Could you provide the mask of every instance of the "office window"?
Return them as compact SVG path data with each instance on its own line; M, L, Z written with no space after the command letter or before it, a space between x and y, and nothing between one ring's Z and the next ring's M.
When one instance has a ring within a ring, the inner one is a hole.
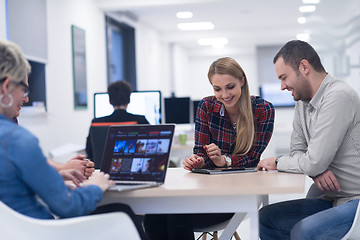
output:
M136 90L136 76L135 53L135 33L134 28L124 23L117 22L117 21L106 16L106 28L107 50L107 54L108 80L108 84L120 80L125 80L129 82L134 90Z

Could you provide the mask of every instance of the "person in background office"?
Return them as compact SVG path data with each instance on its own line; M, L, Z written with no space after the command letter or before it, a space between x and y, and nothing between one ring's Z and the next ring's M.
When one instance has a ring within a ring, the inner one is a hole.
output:
M290 90L296 103L291 140L290 155L263 159L258 165L258 170L277 170L281 171L306 174L312 178L319 189L324 191L322 196L282 202L269 205L262 208L259 213L260 225L260 236L262 240L273 239L340 239L347 233L351 226L354 218L360 196L360 100L358 94L349 86L345 82L335 78L326 72L316 51L306 42L295 40L287 43L283 46L274 58L275 70L281 82L281 90Z
M19 47L11 42L0 40L0 177L0 200L15 211L33 218L46 219L53 219L55 215L61 218L73 217L90 214L97 214L114 211L122 211L128 214L133 220L142 239L147 239L142 227L129 206L122 204L110 204L96 208L103 196L103 192L112 185L115 185L113 181L109 179L109 175L102 172L92 174L91 178L86 181L84 176L76 170L64 170L58 171L48 163L40 148L38 141L30 132L13 122L14 118L18 116L22 106L29 93L28 76L30 69L30 65L23 55ZM64 179L73 181L79 187L72 189L64 184Z
M127 81L121 80L123 81L117 81L110 84L108 88L109 100L110 104L114 107L114 111L111 115L103 117L93 119L91 123L95 123L108 122L112 123L119 122L135 122L138 124L149 124L144 115L136 115L126 112L127 107L130 102L130 96L132 91L131 86ZM91 141L90 130L86 142L86 149L87 157L91 159L93 158L93 154Z
M239 64L233 58L225 57L217 60L211 64L208 73L208 78L213 88L215 96L205 97L199 103L196 115L195 130L195 144L192 155L183 162L184 168L190 171L194 168L205 168L235 166L250 167L256 167L262 153L268 144L271 138L273 130L275 112L272 104L259 97L250 96L248 84L245 73ZM162 239L181 240L194 239L193 229L209 226L225 221L232 217L233 213L222 214L185 214L163 215L146 215L144 224L146 231L151 239L158 240Z

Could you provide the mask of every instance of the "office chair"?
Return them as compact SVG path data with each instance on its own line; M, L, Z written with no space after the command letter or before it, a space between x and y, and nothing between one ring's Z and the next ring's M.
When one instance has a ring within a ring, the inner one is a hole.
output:
M360 201L359 201L356 212L353 222L353 223L351 227L347 233L341 240L356 240L360 239L360 222L359 218L360 210Z
M320 196L325 192L321 190L315 185L317 184L313 183L308 190L306 197L307 198L315 198Z
M100 169L101 167L101 163L105 146L108 130L110 126L115 125L134 125L138 123L135 121L128 121L126 122L100 122L92 123L89 132L90 130L89 134L91 137L91 148L85 150L91 150L91 153L87 152L88 157L93 161L95 165L95 169Z
M225 239L230 239L233 237L237 240L241 240L241 239L236 231L236 229L244 218L245 218L246 214L247 213L235 213L233 217L233 218L230 219L221 223L206 227L197 229L194 229L194 232L202 232L202 233L197 240L198 240L202 237L202 240L206 240L207 238L207 234L211 235L213 240L218 240L218 231L222 230L226 228L231 232L224 233L226 232L223 233Z
M89 240L108 239L118 239L120 235L122 240L136 240L141 238L132 219L125 213L121 212L115 212L64 219L52 220L37 219L20 214L0 201L0 224L1 228L0 235L0 239L22 239L26 240L29 239L46 240L50 239L54 240L73 239L81 236L81 238Z

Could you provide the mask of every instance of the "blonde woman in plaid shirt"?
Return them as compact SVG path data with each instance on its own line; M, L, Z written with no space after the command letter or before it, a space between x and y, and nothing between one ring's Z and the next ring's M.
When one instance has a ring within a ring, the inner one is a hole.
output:
M193 154L183 162L184 168L189 171L193 168L205 168L233 166L255 167L259 161L262 153L265 149L269 142L273 131L274 117L274 110L272 104L259 97L250 96L247 79L243 70L235 60L226 56L217 60L211 64L208 74L209 81L213 88L215 96L206 97L199 103L196 116L195 129L195 144ZM233 213L219 214L205 214L146 215L145 220L145 228L150 238L155 240L169 239L173 240L177 239L181 240L194 239L193 229L208 226L225 221L233 216Z

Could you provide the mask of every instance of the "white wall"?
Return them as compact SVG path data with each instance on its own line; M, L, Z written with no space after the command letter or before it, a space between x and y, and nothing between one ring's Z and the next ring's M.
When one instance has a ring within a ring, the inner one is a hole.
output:
M85 141L93 114L93 93L96 91L106 91L106 63L105 40L105 25L103 13L97 9L93 0L80 0L74 1L70 0L56 1L49 0L47 4L48 34L48 63L46 67L46 86L47 108L48 112L46 116L34 117L20 116L19 123L34 133L38 138L45 154L52 149L64 144L69 143L81 144L85 145ZM74 110L72 60L71 29L71 25L75 25L85 30L86 46L87 87L88 91L88 110Z
M355 38L354 43L351 43L349 47L346 50L346 54L349 58L350 67L349 72L349 76L345 77L345 79L359 94L360 92L360 33L358 32L356 33L354 37Z
M206 96L212 95L214 94L211 86L207 77L208 70L213 61L217 60L219 58L225 56L219 55L208 55L204 56L189 56L187 65L188 69L187 78L183 79L185 88L182 90L185 92L194 100L199 100ZM235 59L241 66L245 72L248 80L250 92L253 95L258 95L258 86L256 64L256 60L255 49L250 53L248 52L243 54L231 55L225 55Z
M6 39L7 36L6 31L6 15L5 0L0 0L0 39Z
M161 42L159 35L155 30L148 26L144 23L138 22L135 33L136 43L137 82L138 90L160 90L164 94L169 87L169 80L170 76L169 69L169 53L168 44Z

